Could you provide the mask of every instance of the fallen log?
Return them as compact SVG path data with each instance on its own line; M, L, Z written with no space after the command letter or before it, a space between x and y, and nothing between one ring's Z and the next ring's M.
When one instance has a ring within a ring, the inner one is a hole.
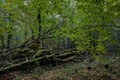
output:
M66 62L72 60L75 56L75 55L71 55L72 52L70 51L72 50L64 50L66 51L62 51L59 53L60 52L56 53L58 52L50 54L48 56L48 54L43 56L30 59L31 60L28 59L24 61L18 63L14 63L9 65L5 67L1 67L0 69L0 73L4 72L8 70L15 69L13 68L19 67L26 64L35 63L37 61L39 61L45 59L52 59L57 61L57 60L62 62ZM61 59L61 58L67 55L69 55L69 54L72 56L65 57L67 58ZM61 55L58 54L62 53L61 54ZM73 48L73 50L74 50L74 49ZM64 52L65 52L65 53L64 54ZM59 55L59 56L58 57L58 55ZM55 60L55 58L56 58L56 59Z
M15 68L23 65L26 64L34 62L41 60L45 58L49 58L54 56L56 54L51 54L53 55L47 55L43 57L35 58L37 59L27 60L19 63L8 65L10 66L2 67L0 69L0 73L4 72L13 68Z

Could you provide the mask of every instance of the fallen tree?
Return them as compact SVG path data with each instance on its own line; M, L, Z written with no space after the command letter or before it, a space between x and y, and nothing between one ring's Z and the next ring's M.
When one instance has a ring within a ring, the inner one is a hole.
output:
M66 49L68 50L64 49L60 50L58 48L57 52L56 49L49 50L39 49L39 41L43 40L41 39L52 38L47 36L49 35L55 30L61 27L58 26L61 26L63 24L64 20L62 21L61 21L55 26L48 30L44 33L36 38L30 41L28 41L23 44L19 46L7 49L0 50L0 54L2 51L2 53L6 53L0 58L5 58L2 61L2 63L0 63L0 73L4 72L8 70L9 70L22 66L29 64L39 62L39 64L42 60L44 64L44 61L52 61L53 63L62 62L66 62L71 60L75 58L77 52L75 51L78 51L74 48L75 49ZM38 51L41 50L40 52ZM36 48L33 48L34 47Z
M5 71L13 69L21 66L29 64L34 63L38 61L39 62L41 60L45 60L43 59L48 60L52 60L54 62L55 60L55 62L59 61L62 62L66 62L71 60L75 58L76 50L77 49L69 49L71 50L66 50L58 52L56 52L52 54L47 54L40 57L38 56L34 58L29 60L29 59L21 62L15 63L13 63L4 67L5 66L1 66L0 69L0 73L5 72ZM49 50L49 52L50 52L50 51ZM71 56L71 54L72 54L72 55Z

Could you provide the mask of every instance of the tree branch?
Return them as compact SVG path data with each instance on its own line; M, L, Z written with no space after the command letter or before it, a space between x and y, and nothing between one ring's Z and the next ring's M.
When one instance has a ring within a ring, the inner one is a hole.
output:
M0 50L0 53L5 52L11 51L11 50L19 48L23 48L29 46L33 43L41 39L44 39L48 34L49 36L49 32L50 33L56 29L60 27L58 26L61 26L63 24L64 20L63 20L61 21L57 24L57 25L50 29L45 32L41 35L31 41L29 41L19 46L15 47L14 47L7 49Z

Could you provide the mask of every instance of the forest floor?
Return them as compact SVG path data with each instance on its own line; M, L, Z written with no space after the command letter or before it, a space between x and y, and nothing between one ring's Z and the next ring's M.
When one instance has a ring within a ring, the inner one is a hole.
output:
M60 65L52 66L50 65L38 66L31 69L31 67L30 69L28 68L24 70L17 71L13 71L5 73L5 74L0 76L0 80L120 80L120 55L119 53L115 54L113 53L112 55L110 52L109 56L104 56L105 60L106 59L108 60L91 61L88 59L86 59L80 62L73 62L73 61L66 63L64 63ZM28 66L30 67L32 66Z

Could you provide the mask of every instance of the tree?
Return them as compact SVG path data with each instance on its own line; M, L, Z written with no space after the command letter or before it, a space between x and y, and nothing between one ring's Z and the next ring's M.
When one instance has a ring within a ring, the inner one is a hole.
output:
M78 49L84 52L85 51L92 51L92 53L101 52L99 53L103 52L104 53L107 49L107 45L113 43L108 41L114 41L112 37L111 37L113 33L111 33L111 30L113 30L113 27L117 27L117 24L115 24L116 19L118 19L120 18L119 13L120 15L119 9L120 5L119 4L120 2L116 0L117 1L109 0L111 1L107 0L90 0L84 1L86 0L80 0L82 1L77 1L76 8L76 13L74 14L74 18L71 19L74 21L74 25L77 25L74 28L70 27L72 28L68 31L67 29L68 34L70 34L69 36L74 40L76 44ZM107 42L109 43L106 43Z

